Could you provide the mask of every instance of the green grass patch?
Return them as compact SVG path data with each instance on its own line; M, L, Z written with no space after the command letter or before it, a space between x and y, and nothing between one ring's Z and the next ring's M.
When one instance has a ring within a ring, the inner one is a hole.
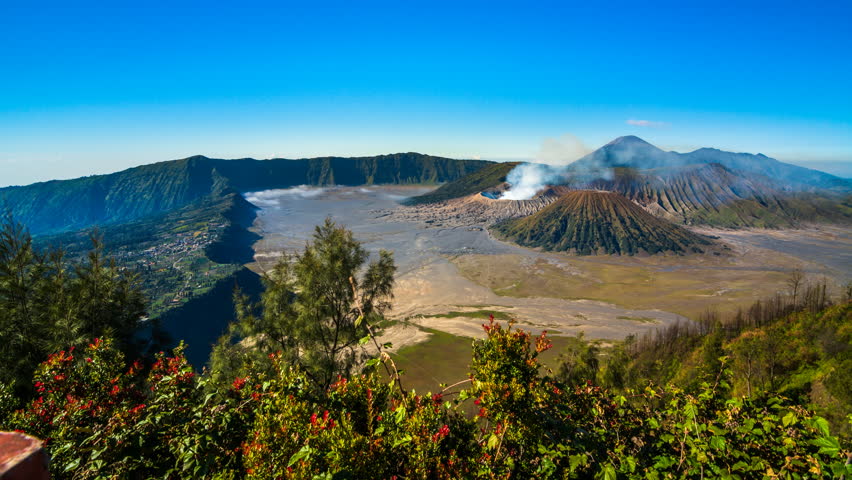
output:
M406 389L413 389L420 394L430 392L434 393L441 390L440 384L448 385L467 379L470 372L469 366L472 358L472 338L454 335L433 329L423 329L433 335L424 342L402 348L398 352L391 354L398 368L404 371L402 379L403 385ZM554 347L539 354L539 360L543 367L541 371L544 374L548 368L556 370L559 364L559 356L575 340L571 337L562 337L554 336L549 338ZM531 342L534 348L535 337L533 336Z
M404 371L402 381L406 389L413 389L422 394L429 392L437 392L441 390L440 384L452 384L468 377L472 351L472 339L430 329L424 329L432 334L425 342L402 348L392 356L398 368Z

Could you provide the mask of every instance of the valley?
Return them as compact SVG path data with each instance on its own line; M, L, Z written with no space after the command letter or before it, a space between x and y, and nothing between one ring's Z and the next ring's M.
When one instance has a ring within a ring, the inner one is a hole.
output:
M261 208L253 229L261 238L255 245L255 261L249 267L258 272L270 269L281 253L301 250L317 224L327 216L353 230L372 254L383 248L393 251L398 268L392 319L398 323L386 332L397 349L425 341L418 349L440 355L450 336L482 338L483 312L494 312L496 319L515 318L521 327L537 334L544 330L557 338L585 333L587 337L612 341L697 316L709 308L726 312L785 289L790 270L801 269L813 277L826 276L837 289L850 280L849 258L852 242L850 228L821 226L797 230L749 230L691 229L700 234L718 238L726 248L712 253L686 255L580 256L525 248L496 239L487 229L489 222L481 216L446 215L438 206L401 206L406 198L431 191L435 187L373 186L368 187L298 188L244 194L248 200Z

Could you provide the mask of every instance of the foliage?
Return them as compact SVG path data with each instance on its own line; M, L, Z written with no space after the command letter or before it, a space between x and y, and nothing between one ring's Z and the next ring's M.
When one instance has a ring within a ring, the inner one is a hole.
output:
M313 238L301 254L283 258L264 278L265 289L259 306L247 305L245 299L239 298L238 320L233 332L243 340L243 345L230 345L228 337L222 340L213 356L213 370L222 370L221 365L241 356L254 356L256 363L269 353L282 352L289 361L298 365L318 388L325 391L338 375L349 376L361 361L359 341L368 335L368 325L376 325L390 305L395 267L391 252L379 251L378 259L365 265L369 256L350 231L327 219L324 224L316 228Z
M240 442L248 426L246 417L254 403L250 391L233 388L215 395L204 395L205 379L199 379L182 355L182 346L170 357L160 354L147 371L139 360L125 367L124 357L109 340L96 340L81 350L70 349L53 355L39 367L34 384L39 396L4 422L7 428L11 427L43 438L51 456L51 471L55 478L126 478L132 474L141 477L164 476L179 477L219 475L240 465Z
M0 382L9 383L19 394L25 389L37 365L51 352L68 345L82 345L85 339L108 334L116 338L124 349L131 350L132 336L144 311L143 297L136 286L136 278L116 265L114 261L105 259L99 238L92 236L92 248L84 260L73 262L66 260L62 249L51 249L45 252L37 251L28 232L18 223L7 217L0 227L0 358L4 359L0 367Z
M111 341L96 340L81 350L60 351L40 366L34 380L40 396L0 422L1 427L19 429L44 438L52 458L51 469L55 478L410 478L751 478L764 475L782 478L826 477L852 473L845 461L850 449L829 433L828 422L784 398L729 398L721 392L731 377L726 368L691 392L672 387L613 393L592 384L567 385L539 372L538 354L551 346L544 335L532 339L528 333L492 321L485 325L488 338L474 342L469 388L419 396L372 372L338 379L326 390L318 392L305 372L274 353L270 360L274 371L235 378L228 386L211 390L209 375L196 375L178 348L172 356L160 355L147 372L137 361L127 367ZM479 411L473 416L464 413L471 399Z
M688 389L696 387L704 378L720 369L719 357L728 357L727 367L732 371L731 394L735 397L761 398L782 395L791 397L801 404L810 404L822 415L826 417L841 436L848 438L852 433L847 417L852 410L852 400L846 373L852 361L852 305L848 299L832 306L824 283L802 282L794 271L789 293L757 301L749 308L736 312L725 318L710 312L690 325L674 324L644 337L627 347L630 359L627 369L628 385L636 387L649 380L660 384L672 382Z
M563 348L563 352L560 356L559 368L555 376L562 382L571 385L575 385L583 383L587 380L593 380L597 378L600 369L599 350L598 346L591 342L586 341L582 331L577 337L568 338L568 344Z

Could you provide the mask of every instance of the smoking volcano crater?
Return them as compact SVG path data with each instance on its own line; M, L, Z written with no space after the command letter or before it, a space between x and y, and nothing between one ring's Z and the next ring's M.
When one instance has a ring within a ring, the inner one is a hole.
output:
M514 200L506 199L505 193L510 191L510 184L505 183L459 197L431 203L405 206L387 213L398 219L420 221L436 227L453 227L468 226L487 227L498 221L532 215L555 201L562 195L571 190L567 187L559 186L545 187L531 198L523 200Z

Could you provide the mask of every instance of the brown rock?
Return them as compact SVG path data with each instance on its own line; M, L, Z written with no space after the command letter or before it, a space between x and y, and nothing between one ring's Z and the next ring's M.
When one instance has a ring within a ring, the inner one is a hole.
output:
M41 480L50 478L48 467L48 456L43 448L40 440L20 433L0 432L0 480Z

